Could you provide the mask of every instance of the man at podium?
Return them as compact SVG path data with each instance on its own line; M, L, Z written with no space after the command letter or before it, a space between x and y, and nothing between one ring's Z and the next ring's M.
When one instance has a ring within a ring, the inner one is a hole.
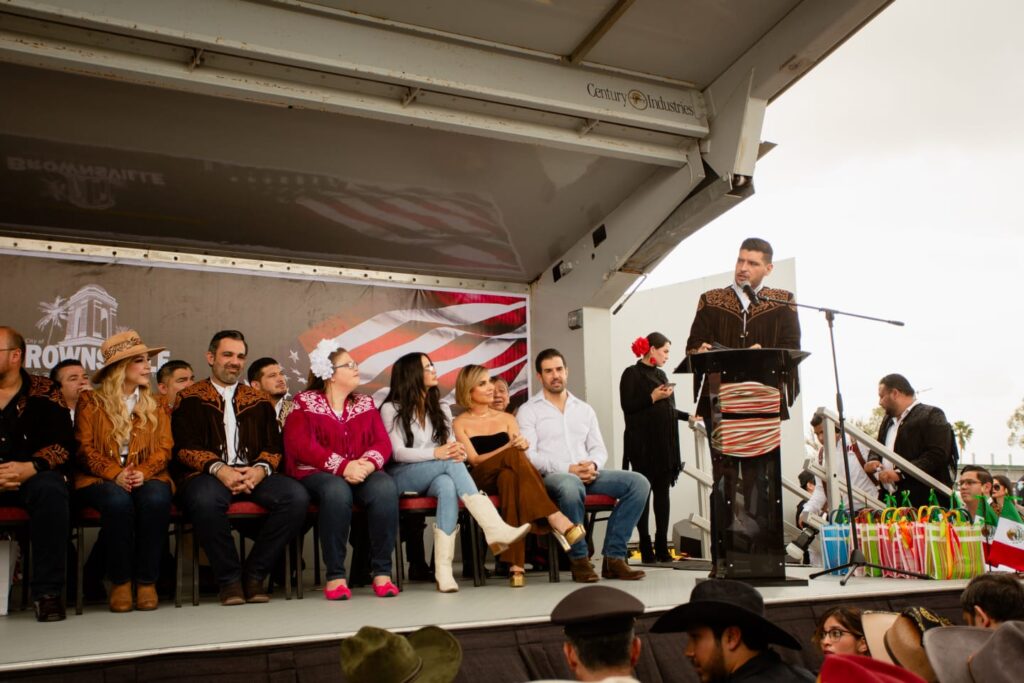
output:
M714 348L777 348L800 349L800 329L796 310L792 307L770 301L751 300L751 291L756 298L762 293L768 298L789 301L794 299L793 294L785 290L764 287L763 281L773 270L773 249L767 241L757 238L747 238L741 244L734 272L734 282L728 287L710 290L701 295L686 347L687 353L702 352Z
M799 353L800 331L796 309L786 304L795 297L787 290L766 288L762 282L773 270L771 244L760 238L748 238L741 244L731 286L702 293L687 344L688 360L678 371L693 372L698 414L703 416L710 442L712 461L711 524L712 576L750 581L785 582L781 474L780 469L781 421L788 418L788 409L799 390L796 365L805 354Z

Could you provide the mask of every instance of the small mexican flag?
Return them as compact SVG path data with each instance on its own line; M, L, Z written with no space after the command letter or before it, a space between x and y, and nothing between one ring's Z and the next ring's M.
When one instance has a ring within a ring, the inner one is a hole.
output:
M1004 499L1002 510L991 545L988 559L991 564L1004 565L1020 571L1024 571L1024 523L1017 511L1015 506L1016 498L1008 495Z
M986 496L982 495L977 495L978 503L978 507L973 521L975 525L981 528L983 540L983 553L986 564L992 564L989 558L990 552L990 545L992 541L999 521L999 517L989 504Z

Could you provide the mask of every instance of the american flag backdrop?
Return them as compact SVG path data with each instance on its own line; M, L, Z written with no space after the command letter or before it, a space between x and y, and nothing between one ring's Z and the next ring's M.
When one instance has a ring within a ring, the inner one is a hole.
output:
M429 355L436 368L443 400L454 403L455 380L460 369L469 364L480 364L490 369L492 377L503 377L509 384L514 404L525 399L528 391L529 361L527 320L528 299L524 296L417 289L406 289L408 305L381 310L370 295L346 304L346 310L299 335L285 362L293 393L303 390L309 367L308 353L324 338L333 339L358 362L363 385L359 391L372 394L378 406L388 393L391 365L405 353L420 352ZM389 288L389 302L394 306L396 290Z

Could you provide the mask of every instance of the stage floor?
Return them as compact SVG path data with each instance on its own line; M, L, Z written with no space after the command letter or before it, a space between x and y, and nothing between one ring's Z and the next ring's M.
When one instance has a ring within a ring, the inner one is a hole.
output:
M53 666L114 661L183 651L204 652L269 645L288 645L337 639L352 634L365 624L396 630L410 630L433 623L454 630L502 625L546 622L553 607L563 597L578 587L565 572L560 583L548 583L546 574L530 573L524 589L509 589L506 581L491 579L486 586L474 588L471 580L461 580L459 594L437 594L432 584L409 582L400 597L388 599L375 598L369 588L355 589L352 601L327 602L320 591L307 588L304 599L287 601L278 595L268 604L222 608L211 595L194 607L189 600L180 610L165 601L157 611L111 614L102 604L87 605L84 614L76 617L71 609L66 622L37 624L30 608L0 618L0 672ZM838 577L829 576L810 581L808 585L759 588L768 604L915 594L963 589L967 581L930 581L854 578L843 588ZM634 595L647 606L647 612L660 612L686 601L697 580L706 576L706 572L648 568L646 579L636 582L610 581L606 583ZM790 566L788 576L804 579L812 570Z

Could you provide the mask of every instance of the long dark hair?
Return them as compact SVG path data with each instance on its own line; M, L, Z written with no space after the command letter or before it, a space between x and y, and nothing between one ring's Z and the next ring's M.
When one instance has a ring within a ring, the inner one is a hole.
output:
M440 404L440 392L437 386L428 388L424 385L422 359L430 360L426 354L415 352L400 357L392 367L389 393L383 403L393 402L399 423L403 429L405 447L412 447L413 436L411 426L412 420L417 418L418 409L422 406L433 427L433 442L439 446L447 443L450 435L450 426Z

